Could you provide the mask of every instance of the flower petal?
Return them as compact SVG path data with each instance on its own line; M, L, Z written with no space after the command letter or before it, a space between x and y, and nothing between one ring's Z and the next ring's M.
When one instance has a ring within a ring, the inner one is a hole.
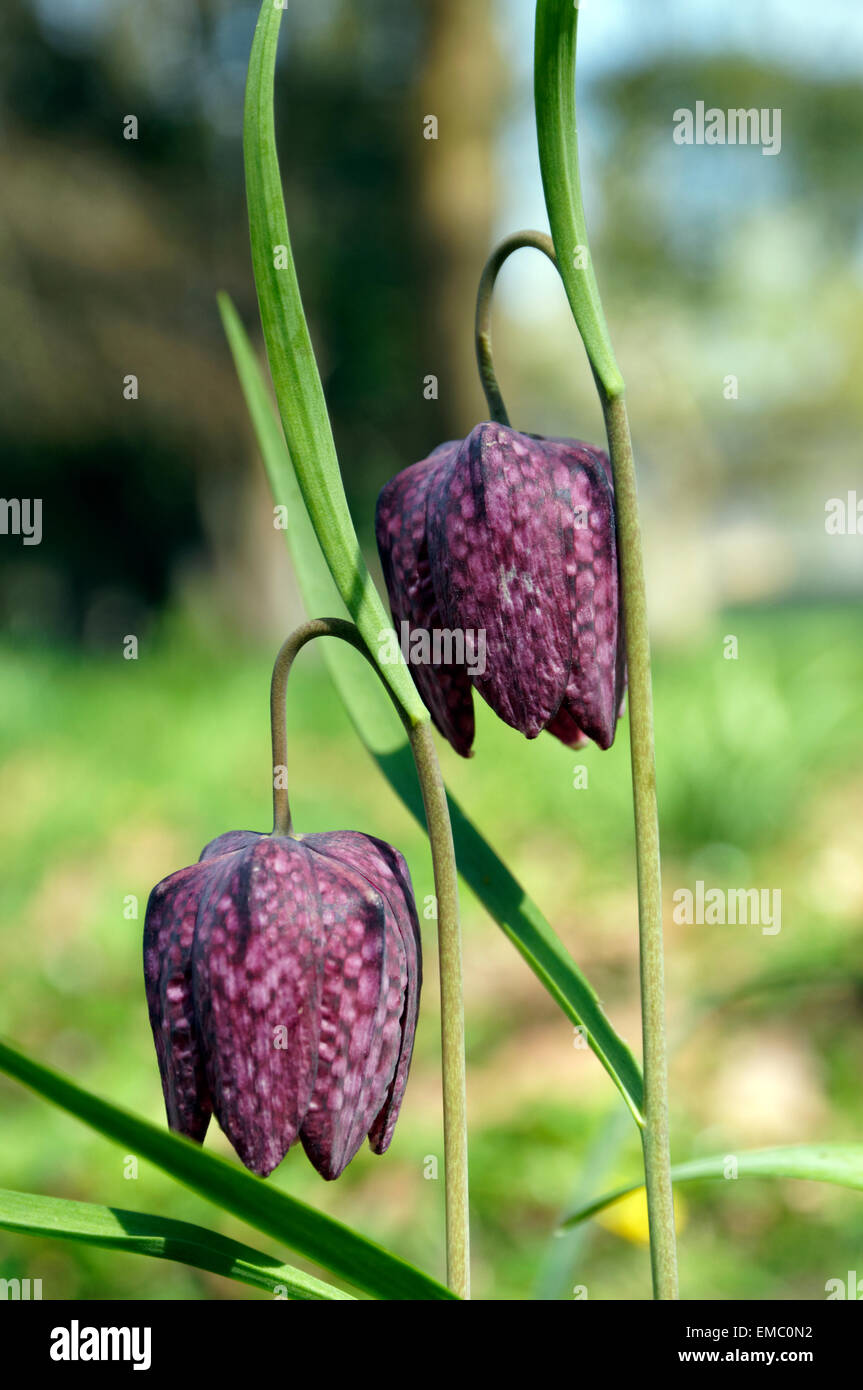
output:
M192 865L159 882L150 895L144 925L144 971L149 1013L159 1065L168 1122L172 1129L202 1143L212 1111L194 1009L191 975L191 958L198 905L208 873L201 865Z
M199 862L209 860L227 853L232 853L237 850L249 848L265 836L263 832L240 831L229 831L217 837L206 845L199 856Z
M327 932L320 1009L320 1036L318 1070L314 1090L300 1133L308 1157L325 1179L336 1179L359 1150L383 1104L396 1067L401 1041L400 1025L407 971L400 935L383 896L348 865L318 853L315 870Z
M501 718L531 739L538 735L556 713L564 697L571 664L570 584L564 511L555 492L558 482L541 442L495 423L476 426L446 467L437 469L429 490L427 523L432 581L445 627L485 634L486 670L474 676L474 685Z
M409 643L417 631L428 634L427 641L444 627L432 587L426 531L426 498L433 474L460 448L456 442L440 446L430 457L403 471L389 482L379 496L376 515L376 534L395 627L407 622ZM411 661L411 673L437 728L462 756L469 756L474 735L474 714L470 679L464 667L453 664Z
M569 734L574 726L606 750L613 742L624 686L623 647L613 493L608 457L601 451L571 440L546 440L544 444L549 464L556 472L559 500L576 523L570 530L573 581L572 614L572 665L563 704L549 731L573 747Z
M278 1165L296 1138L313 1090L317 1067L323 932L320 900L308 853L292 837L263 837L248 848L213 860L207 892L199 907L193 962L195 1001L206 1057L208 1082L217 1119L245 1165L263 1176Z
M311 844L316 851L351 865L383 896L397 930L403 950L400 954L390 953L399 973L393 968L388 984L389 1002L385 1027L391 1028L394 1022L398 1024L399 1048L397 1063L384 1101L369 1132L369 1141L374 1153L382 1154L389 1147L405 1091L413 1050L422 980L421 938L409 868L400 852L385 842L361 833L339 832L306 837L305 843ZM403 982L401 977L402 959L405 971Z
M587 745L589 741L588 737L579 727L569 709L565 700L557 714L547 727L547 731L573 750L577 750Z

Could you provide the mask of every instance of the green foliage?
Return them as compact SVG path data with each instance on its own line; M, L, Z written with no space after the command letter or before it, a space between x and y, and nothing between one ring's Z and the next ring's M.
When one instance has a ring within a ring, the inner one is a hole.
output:
M664 843L678 854L715 842L748 847L749 852L782 836L799 823L825 776L840 774L859 737L859 684L863 670L863 618L852 608L824 613L791 607L771 613L727 615L725 631L735 632L742 621L738 659L723 659L723 633L717 627L711 647L681 661L676 682L670 689L658 683L656 717L661 748L658 771Z
M276 145L273 104L275 64L282 10L263 0L249 62L244 121L244 158L253 268L268 358L286 440L293 459L303 500L338 592L375 659L381 637L391 626L364 560L349 511L322 386L301 299L287 224ZM403 660L390 666L379 665L382 677L414 724L429 718Z
M0 1042L0 1070L97 1130L101 1134L131 1149L222 1208L293 1248L375 1297L390 1299L452 1299L448 1290L414 1268L341 1225L188 1140L156 1126L97 1097L5 1044Z
M254 1249L197 1226L147 1214L29 1193L0 1190L0 1228L47 1238L74 1241L116 1251L181 1262L296 1301L350 1300L352 1296Z
M538 0L536 11L535 62L534 78L539 156L546 204L560 274L593 371L607 396L623 394L623 380L611 346L592 258L590 257L580 181L575 98L575 68L578 9L566 0Z
M851 1143L861 1131L860 911L857 882L863 735L850 710L823 740L812 710L830 712L837 693L863 687L861 617L849 607L734 613L684 647L656 650L657 732L667 895L705 863L730 863L734 883L780 884L786 897L784 932L769 940L738 927L670 932L671 1036L687 1025L685 1056L673 1058L675 1153L742 1149L742 1112L716 1103L717 1077L730 1066L736 1076L787 1037L812 1073L807 1100L792 1097L782 1133L748 1120L745 1147L826 1139ZM272 649L206 646L207 637L176 617L154 633L137 663L7 645L0 649L0 824L5 864L0 891L3 968L16 987L0 994L0 1030L86 1086L165 1126L141 983L140 921L123 916L126 895L137 894L140 914L153 882L196 858L204 842L229 826L265 829L270 811L267 695ZM576 1187L613 1092L589 1052L574 1049L572 1028L469 891L464 902L477 1297L531 1298L560 1218L575 1205ZM467 763L443 751L453 797L479 825L597 987L607 1013L635 1030L632 901L621 889L632 860L626 736L607 754L573 754L546 737L529 744L478 705L477 756ZM681 1188L690 1217L683 1227L683 1276L690 1297L823 1297L825 1277L853 1268L863 1231L859 1194L824 1184L739 1181ZM424 1180L424 1158L439 1153L437 1004L432 964L424 997L412 1076L392 1150L384 1160L362 1152L338 1184L322 1184L297 1152L268 1181L440 1276L441 1182ZM399 844L408 857L419 903L433 890L424 833L382 777L371 771L321 660L313 650L296 669L288 724L296 815L303 829L363 828ZM123 1152L18 1087L2 1083L1 1183L212 1226L213 1208L145 1162L133 1187L123 1177ZM6 1233L0 1234L0 1276L46 1274L46 1297L221 1298L231 1295L228 1281L171 1262L119 1261L108 1252ZM739 680L779 693L792 729L784 775L745 782L737 767L758 766L762 720L740 722L733 758L708 740L687 751L701 713ZM556 1289L587 1282L593 1297L643 1297L647 1288L645 1249L594 1222ZM630 1123L620 1159L595 1175L584 1200L638 1172L638 1145ZM737 992L740 997L691 1026L687 1004ZM722 660L722 635L733 630L740 638L740 661ZM243 1242L249 1231L225 1212L219 1231ZM589 767L589 789L572 789L575 759ZM434 961L434 922L422 919L427 960ZM726 859L718 860L716 817L721 811ZM228 1155L227 1145L214 1128L206 1148ZM676 778L685 777L690 794L675 798ZM366 663L349 651L359 680ZM736 801L722 808L739 775Z
M715 1179L735 1180L741 1177L778 1178L826 1182L863 1191L863 1145L825 1145L792 1146L699 1158L673 1167L672 1171L675 1184ZM642 1188L642 1183L634 1183L617 1189L587 1203L568 1215L561 1224L565 1228L578 1224Z

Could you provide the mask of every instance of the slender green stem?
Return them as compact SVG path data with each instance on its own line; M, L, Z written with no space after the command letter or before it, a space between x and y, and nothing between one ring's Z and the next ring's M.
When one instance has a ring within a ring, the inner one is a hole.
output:
M645 1093L643 1143L654 1295L658 1300L678 1297L677 1270L669 1136L660 852L656 791L651 672L645 582L634 460L624 396L624 383L614 355L588 246L579 175L575 101L575 68L578 10L571 0L536 0L535 92L540 160L547 208L560 271L598 388L604 412L614 479L622 602L627 655L639 918L640 972Z
M466 1092L461 943L456 860L446 794L429 722L415 723L390 687L384 684L406 730L415 761L426 817L435 881L440 969L447 1273L448 1286L463 1300L470 1297ZM311 620L297 629L283 644L274 663L270 701L274 776L273 781L274 835L290 835L292 830L287 787L286 768L286 695L288 678L296 655L310 641L320 636L340 637L364 656L376 672L378 666L357 627L341 618L327 618Z
M466 1119L464 1018L462 990L462 968L456 864L447 799L430 725L426 724L407 729L419 777L433 861L438 918L438 940L440 964L445 1175L446 1179L447 1283L463 1300L470 1297L467 1126Z
M279 651L273 669L270 693L270 708L272 747L273 815L273 836L290 836L293 830L287 783L287 745L286 710L287 680L294 660L299 650L314 634L301 628L286 639Z
M651 666L642 544L634 460L624 396L603 400L614 482L628 674L628 693L638 892L645 1121L642 1136L651 1241L651 1259L655 1297L666 1299L678 1297L675 1230L670 1155L660 849L656 783Z
M356 625L342 618L324 618L309 621L297 628L283 643L275 659L270 690L270 711L272 742L274 835L289 835L293 833L286 776L287 763L286 700L288 679L296 656L308 642L322 636L336 637L346 642L362 654L377 673L377 664ZM409 737L415 728L414 722L390 687L381 681Z
M510 255L521 248L532 248L542 251L556 267L557 261L552 240L546 233L530 230L522 230L507 237L495 248L485 265L478 290L475 321L475 340L477 360L481 382L488 406L490 420L505 426L510 426L510 420L500 391L494 366L491 337L491 319L493 292L499 272Z

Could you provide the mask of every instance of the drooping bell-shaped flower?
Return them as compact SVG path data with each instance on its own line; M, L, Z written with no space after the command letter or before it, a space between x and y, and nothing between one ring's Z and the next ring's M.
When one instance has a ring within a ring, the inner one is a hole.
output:
M603 749L612 744L625 685L613 488L608 458L602 451L576 441L528 436L498 423L479 424L464 441L443 444L426 459L401 472L384 487L377 504L376 533L392 610L418 687L437 727L464 757L470 753L474 735L472 684L505 722L532 739L545 729L573 748L593 738ZM425 647L414 640L421 631L430 635Z
M212 1112L248 1169L264 1176L274 1170L298 1136L313 1164L325 1179L338 1177L368 1137L375 1153L383 1153L390 1143L404 1092L413 1046L421 981L420 936L409 871L397 849L358 831L298 836L229 831L207 845L198 863L169 876L154 888L148 904L144 934L144 968L148 1003L170 1128L203 1142Z

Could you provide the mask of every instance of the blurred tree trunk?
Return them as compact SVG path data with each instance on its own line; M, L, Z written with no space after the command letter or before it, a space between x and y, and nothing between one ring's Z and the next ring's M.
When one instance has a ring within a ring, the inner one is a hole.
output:
M426 31L418 91L416 182L414 202L427 272L419 291L429 357L428 372L439 377L441 437L464 435L486 412L476 372L473 343L473 311L478 281L489 250L495 201L494 138L506 93L501 58L495 41L491 0L426 0ZM437 139L423 138L423 123L427 115L437 117Z
M29 0L6 0L0 8L3 125L12 134L0 153L4 198L0 219L7 271L0 274L0 310L14 331L0 342L0 447L6 495L39 496L64 525L47 528L38 565L7 547L0 556L0 591L21 580L27 599L26 629L80 641L109 608L117 635L176 600L274 641L296 617L296 597L214 301L215 288L227 288L259 344L244 205L241 144L242 80L255 14L230 0L120 7L71 48L39 21ZM492 199L491 144L498 107L499 67L490 41L491 0L339 1L335 4L290 6L276 79L276 117L292 240L348 493L362 542L371 550L375 498L384 481L444 435L469 428L482 412L472 361L471 306L488 241ZM171 10L172 62L161 64L165 16ZM122 113L139 118L139 140L122 138ZM424 400L423 376L439 376L440 400ZM423 116L439 117L438 140L423 139ZM139 397L123 397L125 375L139 379ZM0 604L0 629L15 617ZM147 544L128 544L130 526Z

